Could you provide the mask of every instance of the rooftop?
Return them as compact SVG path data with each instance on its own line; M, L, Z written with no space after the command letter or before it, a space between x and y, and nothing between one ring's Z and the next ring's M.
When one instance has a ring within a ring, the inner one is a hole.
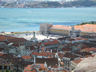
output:
M41 64L46 62L48 66L53 66L58 65L58 59L56 58L36 58L36 63L39 64L37 63Z
M41 56L50 56L55 55L53 53L49 52L43 52L37 53L39 52L32 52L32 55Z
M75 63L78 64L82 61L81 57L80 59L73 60L71 61Z
M96 24L85 24L83 25L75 25L74 28L75 30L79 30L83 32L95 32L96 34ZM63 30L61 29L66 30L71 30L72 27L70 26L58 25L54 25L50 28L53 29L60 29Z
M95 51L96 53L96 48L86 48L82 50L89 52L92 51Z
M78 57L80 57L76 55L71 53L67 53L63 56L65 57L73 59Z
M46 42L42 43L46 46L47 45L52 45L60 43L57 41L59 40L48 40L48 42Z
M22 56L23 59L31 59L33 57L29 56Z
M50 28L53 29L62 29L67 30L71 30L71 26L67 26L59 25L54 25Z
M79 30L83 32L95 32L96 34L96 24L86 24L82 25L77 25L73 27L77 30Z

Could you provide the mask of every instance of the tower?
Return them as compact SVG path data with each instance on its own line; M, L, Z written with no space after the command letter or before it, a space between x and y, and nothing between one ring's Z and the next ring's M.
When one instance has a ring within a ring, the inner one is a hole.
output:
M46 69L47 67L47 63L45 61L44 66Z
M33 32L33 38L35 38L35 32Z
M74 36L74 26L71 26L70 35L71 38L75 37Z
M34 55L34 66L36 63L36 57Z
M32 36L31 41L37 41L37 39L35 35L35 32L33 32L33 38Z

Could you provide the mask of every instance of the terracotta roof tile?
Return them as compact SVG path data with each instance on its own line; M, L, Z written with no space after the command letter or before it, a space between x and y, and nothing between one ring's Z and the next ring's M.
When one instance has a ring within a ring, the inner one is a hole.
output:
M66 57L73 59L78 57L80 57L71 53L67 53L63 56Z
M24 68L24 72L33 72L30 70L32 70L31 66L33 65L28 65L28 66Z
M33 57L29 56L22 56L23 59L31 59Z
M39 67L40 65L39 70L45 70L44 64L38 64L34 65L28 65L28 66L24 68L24 72L37 72L36 67L37 66L39 65Z
M88 40L88 39L80 37L77 37L73 39L77 40Z
M45 42L42 44L46 45L50 45L57 44L59 43L58 40L53 40L51 41Z
M76 52L76 54L78 54L84 57L86 56L90 56L92 54L88 52Z
M2 35L0 35L0 41L5 41L6 39L6 37Z
M62 53L58 53L58 56L61 58L65 57L64 56L64 54Z
M10 42L19 42L26 41L26 39L22 38L11 37L11 36L0 35L0 41L3 41L8 40Z
M43 63L44 64L46 62L48 66L52 66L52 67L58 64L58 59L56 58L36 58L36 63L42 64Z
M48 56L55 55L53 53L49 52L43 52L37 53L39 52L33 52L32 55L43 56Z
M4 54L0 52L0 56L3 56Z
M74 63L78 64L82 61L81 57L80 59L73 60Z
M89 52L92 51L96 51L96 48L86 48L82 50Z
M22 38L15 38L13 39L8 39L9 42L21 42L28 41L26 39Z
M71 51L73 49L69 48L62 48L62 51Z

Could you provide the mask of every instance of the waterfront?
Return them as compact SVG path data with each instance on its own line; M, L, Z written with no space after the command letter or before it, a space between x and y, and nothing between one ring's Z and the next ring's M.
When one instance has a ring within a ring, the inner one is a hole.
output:
M36 30L38 31L39 29L39 25L42 23L46 23L61 25L75 25L83 22L94 21L95 21L96 17L96 9L94 8L26 8L28 9L24 8L0 8L0 31L4 31L9 32L16 31L14 32L19 31L17 32L24 31L35 31L33 30L37 31Z
M84 72L88 72L88 71L92 72L92 71L96 72L96 70L93 68L96 68L96 23L95 18L96 20L96 12L95 8L1 8L0 11L0 72L2 71L2 72L6 71L7 72L30 72L28 71L35 72L79 72L77 71ZM47 24L41 24L43 23L49 23ZM75 25L78 24L80 25ZM76 26L71 26L74 25Z

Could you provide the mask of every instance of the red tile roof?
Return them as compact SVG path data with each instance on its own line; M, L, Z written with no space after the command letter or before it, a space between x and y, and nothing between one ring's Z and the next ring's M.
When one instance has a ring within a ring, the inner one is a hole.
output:
M26 39L22 38L15 38L13 39L8 39L9 42L23 42L28 41Z
M31 59L33 57L29 56L22 56L23 59Z
M81 50L89 52L92 51L96 51L96 48L86 48Z
M53 72L55 71L49 70L47 71L49 72Z
M31 66L33 65L28 65L28 66L24 68L24 72L33 72ZM34 72L36 72L35 70Z
M46 61L47 65L47 66L51 66L52 67L58 64L58 59L56 58L36 58L36 63L41 64L43 63L43 65Z
M44 43L44 45L52 45L60 43L57 41L59 40L54 40L50 41L49 39L49 41Z
M80 59L73 60L74 63L78 64L82 61L81 57Z
M33 52L32 55L41 56L48 56L55 55L53 53L49 52L43 52L37 53L39 52Z
M92 54L90 53L85 51L83 52L74 52L77 54L81 56L82 57L90 56Z
M0 56L3 56L4 54L0 52Z
M58 56L61 58L65 57L64 56L64 54L62 53L58 53Z
M37 72L36 67L37 66L39 65L40 66L39 70L45 70L44 64L37 64L35 65L28 65L28 66L24 68L24 72Z
M76 37L78 38L75 38L75 40L88 40L88 39L80 37Z
M6 37L2 35L0 35L0 41L5 41L6 39Z
M62 48L62 51L71 51L73 49L69 48Z
M0 41L3 41L8 40L10 42L22 42L27 40L23 38L21 38L11 37L11 36L0 35Z
M73 59L78 57L80 57L76 55L71 53L67 53L63 56L65 57Z

